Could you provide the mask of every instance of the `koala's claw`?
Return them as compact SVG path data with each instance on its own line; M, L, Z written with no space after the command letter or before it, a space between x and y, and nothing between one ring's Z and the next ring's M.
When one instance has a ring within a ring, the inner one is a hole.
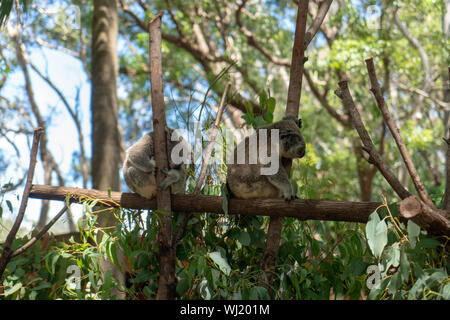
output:
M289 202L293 200L297 199L299 198L295 195L287 195L289 196L285 196L284 199L285 201L289 203Z

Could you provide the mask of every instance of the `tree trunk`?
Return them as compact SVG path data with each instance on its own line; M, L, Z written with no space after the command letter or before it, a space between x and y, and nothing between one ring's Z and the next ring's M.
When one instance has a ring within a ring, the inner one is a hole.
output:
M118 107L116 87L116 80L118 73L117 41L118 35L118 13L116 1L104 0L94 0L94 6L92 32L92 80L91 103L92 139L92 153L91 166L93 189L106 190L110 189L116 191L120 190L119 168L121 160L120 153L120 137L118 125ZM120 283L124 284L124 275L109 261L101 261L103 272L110 271L112 276ZM114 219L112 215L107 216L99 215L98 222L99 226L110 226L114 224ZM125 298L124 294L117 292L113 292L117 299Z

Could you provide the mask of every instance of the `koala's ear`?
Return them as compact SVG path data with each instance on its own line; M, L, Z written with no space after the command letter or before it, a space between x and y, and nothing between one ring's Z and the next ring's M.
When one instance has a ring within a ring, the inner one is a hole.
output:
M301 128L302 128L302 120L300 117L298 120L298 127Z

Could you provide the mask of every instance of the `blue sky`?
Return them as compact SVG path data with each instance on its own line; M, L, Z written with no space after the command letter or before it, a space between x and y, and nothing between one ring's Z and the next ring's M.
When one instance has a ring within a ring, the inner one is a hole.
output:
M72 152L78 149L78 136L73 122L59 98L49 86L30 68L33 89L37 103L44 117L48 122L48 146L60 167L67 180L65 184L80 188L82 183L69 180L70 176L68 173L70 169ZM90 85L80 62L76 59L68 55L52 49L45 48L41 50L33 50L29 52L31 60L43 74L48 76L59 89L66 95L66 99L73 105L76 94L77 87L81 87L80 96L82 124L84 129L86 153L90 157L90 115L89 111L90 97ZM24 84L23 74L19 68L8 76L8 81L2 91L2 95L12 99L18 95L26 101L23 88ZM37 221L41 205L41 200L30 199L27 208L24 226L31 228L31 221ZM26 171L29 161L29 145L25 139L15 139L21 154L21 165ZM15 208L14 217L19 206L23 190L22 187L5 195L3 201L10 200ZM8 181L0 181L2 185L10 180L17 181L20 174L26 174L26 172L19 172L10 167L4 177ZM43 170L40 162L38 160L33 184L43 184ZM55 214L62 207L62 202L51 202L50 217ZM13 218L4 205L4 218ZM74 214L79 215L78 210L73 206ZM5 141L0 138L0 144L5 146Z

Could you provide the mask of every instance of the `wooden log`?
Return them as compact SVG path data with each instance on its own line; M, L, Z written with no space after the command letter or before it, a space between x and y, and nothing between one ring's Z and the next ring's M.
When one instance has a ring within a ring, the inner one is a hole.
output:
M413 195L406 198L401 202L399 210L401 215L402 216L407 219L410 219L422 228L432 234L439 235L443 235L450 236L450 221L448 218L448 212L441 210L432 208L422 201L417 197L418 196Z
M228 205L229 214L293 217L302 220L318 220L352 222L366 223L369 216L382 203L376 202L362 202L319 200L295 200L288 203L282 199L253 199L249 200L237 199L230 199ZM110 198L107 191L91 190L87 189L41 185L33 185L30 194L30 198L64 201L68 193L70 197L70 202L77 203L90 199L101 199L99 203L105 206L135 209L142 209L157 210L156 199L146 199L134 193L110 192ZM196 195L171 195L172 210L183 212L204 212L220 214L224 214L222 207L222 197L218 196Z

